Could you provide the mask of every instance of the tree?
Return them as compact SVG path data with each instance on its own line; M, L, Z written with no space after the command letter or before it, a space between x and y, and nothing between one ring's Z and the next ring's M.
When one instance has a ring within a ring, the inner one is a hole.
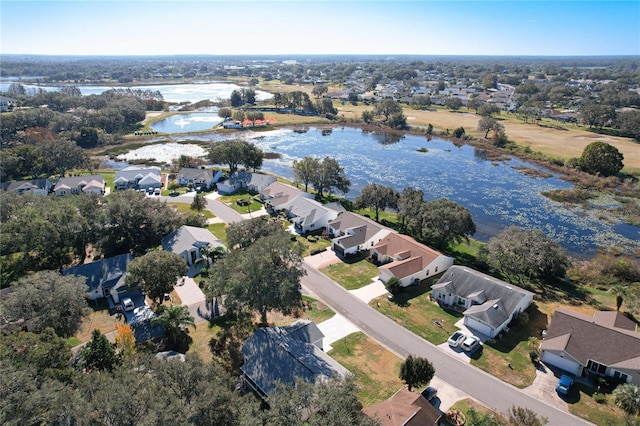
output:
M240 122L241 124L245 119L245 113L241 110L235 110L233 114L233 119Z
M495 114L499 114L500 110L496 105L487 103L483 103L478 109L477 113L481 116L486 117L490 117Z
M215 143L210 147L208 155L209 160L214 164L227 164L231 174L236 172L240 164L256 169L262 165L263 152L253 144L249 142L238 140L226 140Z
M242 97L242 95L240 91L236 89L237 90L233 90L230 96L230 102L232 107L237 107L241 106L243 102Z
M195 211L200 212L206 207L206 200L203 195L199 194L196 194L190 206L190 209Z
M190 314L187 306L169 304L168 306L162 305L159 310L160 314L151 320L152 325L161 324L164 328L164 332L171 348L177 348L180 342L183 341L186 336L186 331L187 327L195 327L194 319Z
M590 144L585 148L579 160L579 164L582 170L588 173L597 174L604 176L609 176L617 174L624 166L623 162L624 156L613 146L605 142L598 141Z
M616 310L619 312L624 300L624 297L627 291L627 287L622 285L617 285L613 287L612 286L611 291L616 294Z
M483 116L479 121L478 130L486 132L484 138L487 138L490 131L497 133L504 130L504 127L499 123L491 116Z
M394 189L388 186L380 185L373 183L363 187L360 194L354 199L354 208L359 209L369 207L373 208L375 212L375 219L377 223L379 220L379 212L388 208L397 209L399 195Z
M362 112L361 117L363 121L364 122L368 124L369 124L373 122L375 117L375 112L366 110Z
M382 100L376 104L374 110L376 115L381 115L384 117L383 122L386 123L389 119L389 117L395 114L402 113L402 108L397 102L389 98L387 98Z
M422 203L421 214L421 234L422 238L440 249L451 243L460 241L472 235L476 232L476 227L471 215L470 211L463 206L444 198L436 200Z
M314 86L312 90L312 94L317 98L319 98L328 92L328 87L322 84L318 84Z
M85 167L88 163L88 157L85 151L74 142L67 139L60 139L48 142L45 142L38 146L43 163L42 167L44 172L48 174L58 173L63 178L69 169Z
M128 289L136 288L145 292L153 300L159 304L165 293L171 292L178 279L186 274L188 269L186 262L180 255L162 250L158 250L149 252L143 256L136 258L127 266L126 282Z
M636 141L640 142L640 111L636 110L630 111L625 111L617 113L617 121L620 128L620 132L624 135L628 135L629 137L633 137Z
M264 158L264 153L260 148L253 144L249 144L244 147L243 154L243 163L246 168L250 169L254 172L262 166Z
M462 106L462 102L460 98L456 97L447 97L444 102L444 105L448 108L455 111L458 110Z
M245 88L241 89L242 100L244 104L247 104L254 105L256 101L256 93L254 89L250 88Z
M407 187L399 195L397 206L398 210L398 214L401 220L403 225L410 235L414 236L418 236L420 232L420 220L422 205L424 202L424 194L422 190Z
M290 245L290 236L283 228L278 231L259 238L253 244L242 250L233 250L220 261L213 266L211 289L221 288L226 295L225 306L230 312L239 313L246 311L259 312L263 326L267 324L267 311L274 310L287 314L293 309L298 307L301 301L300 284L300 279L305 273L301 260L302 247L298 244Z
M409 392L415 387L422 386L428 384L435 374L435 370L429 359L409 355L401 365L400 368L399 378L407 385Z
M254 110L250 110L246 112L246 118L252 122L252 126L256 127L255 126L255 122L259 120L263 120L264 118L264 113L261 111Z
M80 352L80 356L83 362L83 365L87 371L113 371L114 367L119 364L120 360L117 354L116 354L114 345L110 343L106 336L96 329L94 329L92 333L92 339L84 346Z
M319 160L314 157L307 156L300 160L293 160L292 167L293 171L295 180L300 182L304 184L305 188L305 192L308 192L308 185L312 182L314 177L318 172L320 168L320 164Z
M83 320L89 313L86 297L87 286L84 278L72 276L63 276L54 271L43 271L21 279L12 285L12 292L5 296L1 304L3 316L10 321L24 320L30 331L39 332L51 326L60 337L70 337L80 329Z
M282 229L281 225L278 221L267 219L263 216L254 218L230 224L227 229L227 242L229 247L234 248L246 248L262 237L270 235Z
M331 193L333 189L335 189L343 193L347 193L351 184L347 177L343 167L339 165L338 161L335 159L330 157L326 157L319 162L319 167L311 181L317 192L317 198L323 198L325 190Z
M232 117L233 113L232 109L230 108L220 108L218 112L218 116L221 118L226 119Z
M613 394L615 403L629 415L636 415L640 413L640 387L630 383L626 383L618 386L614 389Z
M535 412L530 409L518 406L512 406L508 411L508 424L514 426L543 426L548 423L548 419L542 416L539 417Z
M136 341L133 329L129 324L119 323L121 322L116 322L115 326L117 334L115 338L115 344L119 351L119 355L123 359L128 359L132 357L136 354L136 349L135 347Z
M491 268L504 276L520 280L524 277L533 278L543 278L562 277L566 272L569 262L566 251L558 244L550 239L540 230L527 230L512 226L505 229L487 243L483 248L480 255Z

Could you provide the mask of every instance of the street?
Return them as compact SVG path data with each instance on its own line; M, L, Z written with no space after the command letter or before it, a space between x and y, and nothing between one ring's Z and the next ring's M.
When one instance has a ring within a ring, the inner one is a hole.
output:
M345 317L369 336L393 352L404 358L410 354L427 358L433 363L438 377L444 381L470 395L482 403L501 412L506 412L511 406L519 406L529 408L539 415L545 416L549 421L549 425L559 425L564 426L590 424L584 420L546 404L524 393L519 389L501 381L479 369L463 362L441 351L429 342L419 337L363 302L323 274L305 262L306 275L302 279L302 285L335 311Z

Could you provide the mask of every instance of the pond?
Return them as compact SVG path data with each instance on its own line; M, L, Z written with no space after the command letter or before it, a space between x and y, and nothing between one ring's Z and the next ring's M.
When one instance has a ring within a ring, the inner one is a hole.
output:
M134 90L140 89L145 90L158 91L162 94L165 101L173 103L188 102L194 103L203 100L217 101L230 98L231 93L235 90L241 89L241 87L232 83L203 81L198 82L179 84L159 84L131 86L130 88ZM94 94L100 94L115 87L116 86L103 86L79 85L78 88L83 96ZM16 81L24 86L28 93L35 93L37 89L42 89L46 91L59 91L61 86L47 85L37 85L25 83L25 81ZM273 96L270 93L254 89L256 93L256 100L262 100L269 99ZM7 80L0 82L0 91L7 91L12 81Z
M179 133L202 131L211 129L223 121L218 115L217 112L198 112L183 114L177 114L157 122L151 125L152 129L160 133L166 133L170 134Z
M355 128L344 127L328 132L313 128L303 133L282 129L259 133L253 132L234 134L234 138L242 135L265 151L278 153L282 158L265 160L261 170L293 180L292 161L306 156L333 157L343 166L352 185L346 198L354 199L364 185L374 182L392 187L400 191L408 186L423 190L426 201L445 197L462 205L470 210L477 225L476 239L486 241L508 226L513 225L526 228L538 228L563 245L573 256L592 256L598 248L617 246L640 248L640 227L622 224L614 218L602 219L597 210L566 206L540 195L543 191L569 188L573 186L543 168L514 158L498 162L488 160L482 151L468 145L457 146L448 141L435 138L429 141L424 137L407 135L398 141L382 135L367 133ZM548 172L552 178L530 178L513 167L526 167ZM177 140L219 141L224 138L216 133L195 136L173 137ZM175 145L174 159L181 154L183 145ZM152 145L149 149L161 149L162 145Z

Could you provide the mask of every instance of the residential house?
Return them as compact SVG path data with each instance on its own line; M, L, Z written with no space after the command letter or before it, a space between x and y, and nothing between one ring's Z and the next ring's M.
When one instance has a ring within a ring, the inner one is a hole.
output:
M436 408L432 406L422 394L413 392L403 388L396 392L393 396L386 400L377 404L367 407L361 411L368 417L378 421L383 426L436 426L440 423L441 414Z
M226 180L217 184L218 193L227 195L228 194L233 194L242 188L259 193L261 191L272 183L276 181L276 178L272 176L256 173L252 173L244 171L235 172L235 173Z
M432 298L437 301L443 306L463 311L465 326L492 338L503 332L514 319L530 305L533 299L533 293L498 279L466 267L456 265L450 267L432 288Z
M1 187L3 191L12 191L21 194L29 192L38 195L48 195L51 191L51 182L47 179L31 179L33 180L21 181L13 181L3 182L0 187Z
M105 184L103 175L91 175L87 176L78 176L59 178L53 190L56 195L64 195L84 193L94 193L100 195L104 194Z
M149 190L150 189L161 188L162 184L161 183L160 168L155 166L149 167L145 167L131 166L116 172L114 183L115 188L120 190L125 189Z
M260 197L264 203L265 209L272 212L280 209L280 206L284 205L303 192L303 191L295 187L276 181L274 181L260 192ZM312 194L306 193L308 198L313 198Z
M406 287L413 284L417 284L425 279L446 271L453 265L454 259L416 241L408 236L396 233L389 233L371 249L371 256L383 265L378 268L380 280L385 284L393 277L400 280L401 286Z
M265 398L275 390L276 383L280 382L286 385L294 386L296 378L312 383L330 378L334 376L345 376L350 373L345 368L322 351L322 334L315 324L307 320L303 324L297 323L287 327L273 327L261 328L245 341L242 350L244 357L244 363L240 368L243 374L243 380L245 384L256 392L260 397Z
M188 168L182 167L176 177L177 183L181 186L186 186L190 184L194 186L205 186L209 187L217 182L221 179L223 174L222 171L217 171L214 175L214 171L210 169Z
M92 262L63 270L63 276L71 275L85 277L87 286L88 297L92 300L104 298L112 297L114 303L119 303L121 294L126 292L125 278L127 267L133 258L131 254L125 254Z
M596 311L592 317L564 308L558 308L554 313L548 328L543 334L544 338L540 346L541 360L547 364L557 367L574 375L583 377L602 376L610 377L621 382L632 383L640 386L640 335L637 324L617 311Z
M201 250L205 247L212 249L216 247L222 247L226 252L226 248L221 240L217 239L208 229L184 225L162 239L161 243L164 250L180 255L185 261L189 267L188 276L193 277L199 272L199 268L198 261L203 258Z
M383 238L389 234L395 231L359 214L346 211L342 211L338 213L336 218L328 221L326 228L327 232L332 239L332 250L340 256L356 254L361 251L370 249Z
M4 96L0 96L0 112L6 112L10 110L13 106L15 103L15 99L8 97Z
M305 193L301 193L288 203L281 205L282 209L286 212L287 216L292 219L295 231L300 234L305 234L326 228L329 221L335 219L339 212L346 210L337 202L324 204L308 197Z

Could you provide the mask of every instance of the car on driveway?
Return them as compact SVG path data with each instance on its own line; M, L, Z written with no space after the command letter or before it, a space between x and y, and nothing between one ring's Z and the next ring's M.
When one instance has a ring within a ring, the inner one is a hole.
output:
M481 345L480 340L478 337L474 336L470 336L465 339L460 346L465 351L471 353L476 351Z
M456 348L460 346L460 344L466 340L467 336L463 333L459 331L456 331L448 340L448 345L453 348Z
M129 311L134 310L135 306L133 302L130 298L126 298L122 299L122 304L123 308L125 311Z
M437 389L433 387L429 386L424 389L421 393L426 400L431 401L437 396Z
M567 375L562 375L556 386L556 391L559 395L563 396L567 396L569 393L574 382L574 379Z

